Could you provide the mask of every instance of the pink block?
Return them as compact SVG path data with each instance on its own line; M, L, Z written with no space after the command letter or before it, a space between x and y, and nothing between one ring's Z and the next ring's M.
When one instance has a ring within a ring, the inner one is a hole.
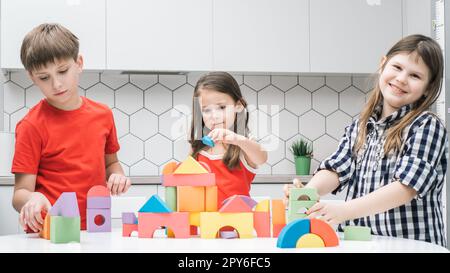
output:
M139 238L153 238L154 231L158 229L162 226L166 227L172 230L176 238L190 238L189 212L158 213L154 213L138 212L138 233Z
M254 229L256 230L257 236L258 237L270 237L270 216L269 212L263 212L255 211L254 214Z
M109 197L87 197L87 208L90 209L104 209L111 208L111 197L107 196Z
M110 196L110 192L106 186L102 185L97 185L92 187L91 187L87 194L87 197L99 196L103 196L105 197Z
M134 231L138 231L138 225L136 224L123 224L123 228L122 235L124 237L130 237L132 232Z
M207 173L205 174L175 174L163 175L162 178L163 183L162 184L167 187L170 186L212 186L216 185L215 180L215 174L213 173Z

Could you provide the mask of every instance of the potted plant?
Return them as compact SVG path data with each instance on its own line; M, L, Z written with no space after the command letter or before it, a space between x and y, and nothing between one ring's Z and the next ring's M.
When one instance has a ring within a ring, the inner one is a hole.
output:
M308 141L302 138L298 140L293 142L290 148L290 150L294 156L295 160L296 172L297 175L309 175L310 171L311 159L313 155L313 150L312 143L308 142Z

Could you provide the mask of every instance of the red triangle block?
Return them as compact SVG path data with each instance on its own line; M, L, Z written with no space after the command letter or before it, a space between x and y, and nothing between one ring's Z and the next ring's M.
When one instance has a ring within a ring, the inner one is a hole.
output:
M241 197L237 196L232 196L229 201L223 206L221 208L219 211L220 212L234 213L239 212L252 212L252 209Z

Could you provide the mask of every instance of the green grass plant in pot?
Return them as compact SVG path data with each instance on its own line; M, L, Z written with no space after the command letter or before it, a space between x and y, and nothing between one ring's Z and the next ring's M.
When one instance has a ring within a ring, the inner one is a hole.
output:
M296 171L296 175L309 175L310 171L311 159L313 155L313 150L312 143L302 138L301 138L296 141L294 141L291 145L290 150L294 156L295 160Z

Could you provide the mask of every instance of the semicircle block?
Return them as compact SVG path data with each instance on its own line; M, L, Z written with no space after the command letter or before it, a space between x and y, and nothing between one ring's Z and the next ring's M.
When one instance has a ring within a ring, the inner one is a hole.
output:
M317 235L312 233L309 233L304 235L298 239L296 246L298 248L316 248L325 247L324 241L323 241L321 237Z
M306 234L310 233L310 219L298 219L291 222L283 228L278 237L277 243L277 247L282 248L296 248L296 245L299 238Z
M87 197L96 196L96 197L103 196L109 197L110 195L110 193L107 187L102 185L98 185L91 187L87 194Z
M317 235L321 237L324 242L326 247L331 247L340 245L339 244L339 240L337 235L333 228L330 225L323 221L319 219L310 219L310 225L311 230L310 232Z

